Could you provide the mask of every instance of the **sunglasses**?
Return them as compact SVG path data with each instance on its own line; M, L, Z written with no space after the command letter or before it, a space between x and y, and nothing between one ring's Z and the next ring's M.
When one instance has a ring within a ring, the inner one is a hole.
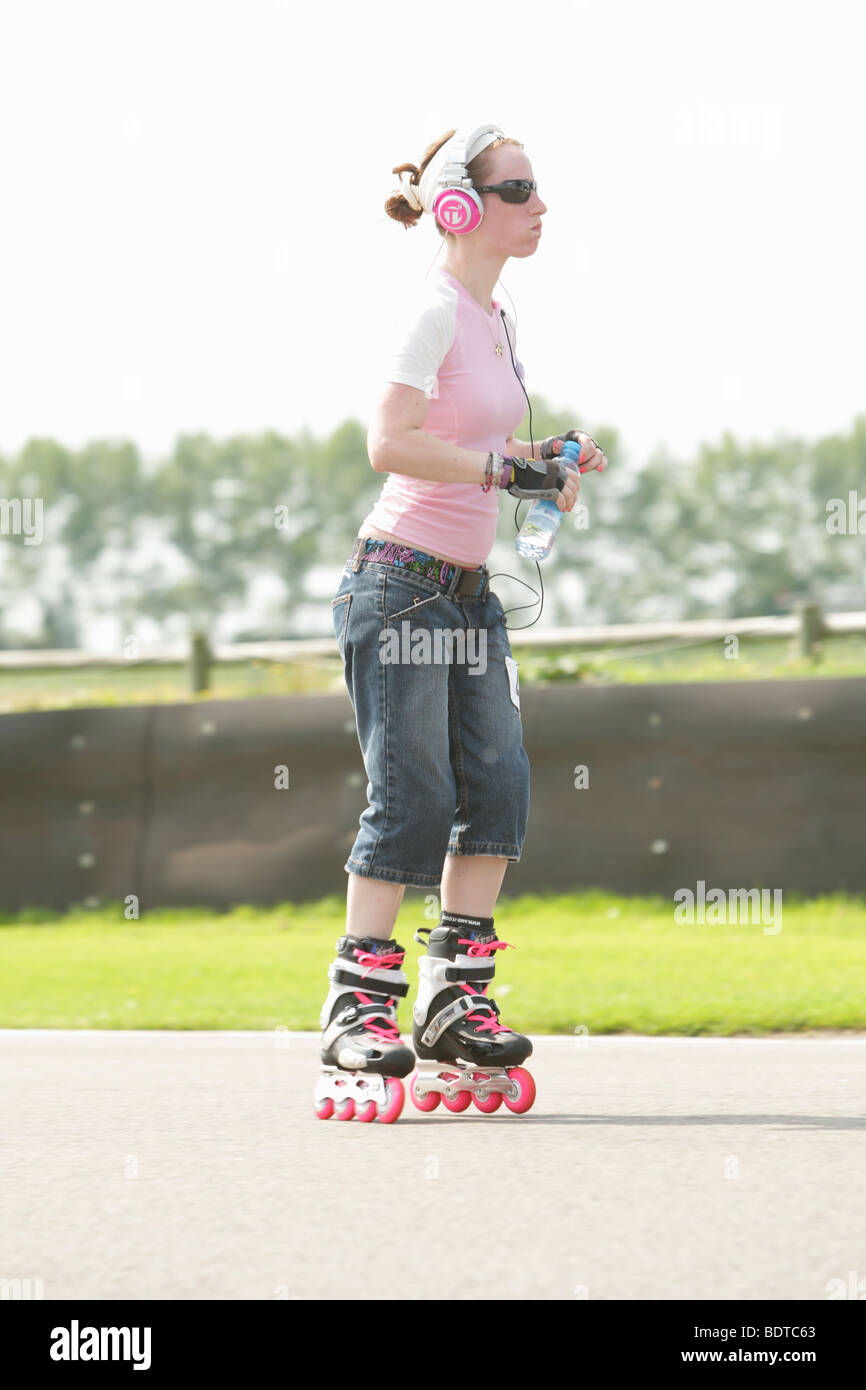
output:
M529 199L531 193L536 191L537 187L536 182L523 179L516 179L502 182L496 185L480 186L475 190L478 192L496 191L502 200L508 203L526 203Z

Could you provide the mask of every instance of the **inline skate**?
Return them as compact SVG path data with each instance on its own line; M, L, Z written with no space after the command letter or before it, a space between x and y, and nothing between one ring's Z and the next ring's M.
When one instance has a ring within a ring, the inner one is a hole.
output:
M494 1113L503 1102L512 1113L525 1113L534 1102L536 1091L532 1075L519 1065L533 1051L530 1039L499 1023L499 1008L486 992L495 972L495 952L510 945L495 936L492 918L478 918L442 911L437 928L421 927L414 937L423 946L422 934L428 934L427 954L419 959L420 986L413 1012L413 1042L419 1065L410 1082L410 1095L418 1110L433 1111L441 1101L448 1110L460 1114L472 1103L483 1113Z
M320 1013L322 1075L314 1091L314 1111L320 1119L358 1120L391 1123L399 1117L405 1100L402 1079L412 1070L415 1059L411 1050L400 1042L396 1016L396 999L408 994L408 982L401 968L405 951L396 941L344 935L336 943L337 956L329 968L330 990Z

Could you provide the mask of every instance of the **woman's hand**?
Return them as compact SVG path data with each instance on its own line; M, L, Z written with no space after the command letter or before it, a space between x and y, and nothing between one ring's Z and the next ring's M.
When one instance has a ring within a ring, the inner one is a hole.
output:
M579 489L579 473L576 463L566 458L553 457L549 460L543 461L514 457L506 459L512 466L512 474L506 490L513 495L523 498L544 498L555 501L560 510L571 510L577 497Z
M541 446L540 455L543 460L553 459L561 453L564 443L573 441L581 444L581 454L578 468L581 473L595 469L603 472L609 461L591 436L575 429L568 432L562 436L552 436L544 440Z
M561 490L556 499L557 505L561 511L571 511L578 497L580 485L580 475L577 467L574 462L566 460L565 465L568 470L568 476Z

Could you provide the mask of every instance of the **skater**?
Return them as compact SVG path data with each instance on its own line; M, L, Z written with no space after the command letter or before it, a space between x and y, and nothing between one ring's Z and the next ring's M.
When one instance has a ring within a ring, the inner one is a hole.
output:
M447 253L432 282L426 284L398 343L366 441L372 467L388 476L373 508L362 522L330 607L367 776L368 806L344 867L348 874L346 930L329 971L330 988L320 1014L324 1071L314 1096L320 1118L395 1120L403 1107L402 1081L416 1065L414 1052L399 1042L397 1007L410 990L403 968L404 950L391 936L406 885L441 893L441 913L435 928L420 928L416 938L428 952L419 960L420 984L413 1010L413 1048L420 1064L410 1089L418 1109L527 1110L534 1099L533 1077L520 1065L531 1052L531 1041L499 1022L499 1010L489 992L498 953L509 945L494 930L494 910L508 863L520 860L529 809L530 763L524 750L516 665L500 600L490 588L486 560L495 538L500 491L519 497L553 497L562 511L571 511L579 492L579 471L558 458L566 440L581 444L581 471L606 464L590 436L572 430L539 443L514 439L512 432L524 415L523 368L517 359L515 322L492 295L505 261L536 254L546 209L519 141L505 137L496 125L450 132L429 146L419 166L400 164L401 185L385 204L388 215L408 228L431 215Z

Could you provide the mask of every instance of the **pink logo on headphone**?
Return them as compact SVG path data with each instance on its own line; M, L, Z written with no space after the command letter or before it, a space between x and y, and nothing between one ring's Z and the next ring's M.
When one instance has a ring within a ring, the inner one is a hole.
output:
M446 189L434 198L433 213L439 223L448 231L458 233L467 232L475 229L481 221L481 213L475 200L459 189Z

